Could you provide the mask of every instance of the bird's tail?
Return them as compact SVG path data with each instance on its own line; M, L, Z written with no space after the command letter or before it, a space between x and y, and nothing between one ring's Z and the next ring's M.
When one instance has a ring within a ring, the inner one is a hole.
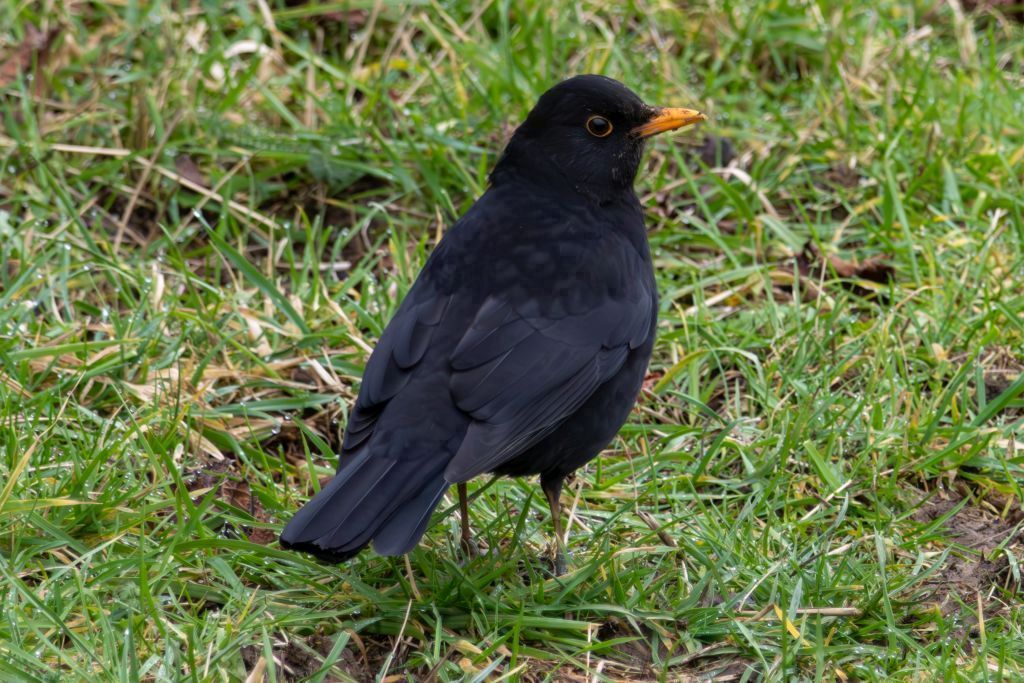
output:
M434 472L424 472L421 461L399 461L375 456L367 449L339 469L339 473L290 519L280 537L282 547L308 552L324 561L342 562L352 557L372 542L376 551L383 555L401 555L412 549L426 530L432 512L449 486L443 475L443 467Z

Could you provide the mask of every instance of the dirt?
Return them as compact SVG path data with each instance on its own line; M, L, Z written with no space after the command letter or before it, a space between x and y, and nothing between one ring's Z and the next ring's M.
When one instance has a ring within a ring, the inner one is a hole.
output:
M519 680L530 683L551 680L585 683L594 679L594 673L599 671L603 679L634 683L666 680L664 671L650 668L651 653L643 641L632 641L616 646L613 660L596 655L590 659L590 671L570 666L561 666L553 672L550 663L529 659L523 660L524 668L519 670ZM403 664L410 653L404 643L395 651L392 638L368 636L354 637L324 680L328 682L343 680L373 681L387 658L394 651L395 657L390 668L392 675L383 680L390 682L412 680L432 682L437 680L439 665L431 669L407 669ZM750 680L759 680L759 663L732 654L728 643L710 645L691 654L662 652L662 658L676 658L678 663L668 669L668 680L690 683L713 681L724 682L741 680L745 675ZM303 680L320 670L333 645L333 638L315 634L300 640L274 635L272 642L272 652L278 680L287 682ZM269 681L262 644L252 644L243 647L240 653L248 675L252 675L258 668L264 671L262 681ZM475 670L472 661L452 648L442 662L456 662L468 673ZM600 630L609 637L617 637L622 634L619 626L611 625ZM342 673L346 679L337 678Z
M278 680L287 683L306 679L319 671L333 644L330 638L319 635L313 635L300 642L294 639L274 642L272 651ZM373 672L361 661L353 648L347 647L332 667L332 671L339 671L358 681L373 680ZM241 655L247 671L250 674L258 667L263 656L263 648L258 645L248 645L241 648ZM329 674L322 680L327 683L343 680ZM271 680L265 672L262 680L266 681Z
M1012 383L1016 381L1024 370L1024 357L1007 346L991 346L977 359L983 370L983 381L987 399L991 400L1008 389Z
M940 530L947 540L946 546L958 546L947 557L943 566L927 580L928 600L937 605L943 614L947 615L961 610L958 600L973 606L979 594L985 596L999 586L1015 592L1021 587L1014 581L1005 553L996 551L997 547L1007 541L1011 547L1020 545L1024 538L1018 525L1022 517L1018 514L1009 514L1004 518L969 502L942 523ZM913 516L914 521L927 525L948 514L963 502L963 496L956 492L945 492L934 495L923 503Z
M269 522L269 516L257 496L252 495L250 484L237 470L237 462L231 458L218 461L211 461L205 464L199 469L185 473L186 485L190 491L209 489L216 491L217 497L233 506L246 511L254 518L262 522ZM250 542L265 545L277 540L277 533L271 529L258 527L245 527L237 529L229 523L223 532L233 534L244 533Z
M671 649L662 641L656 658L649 647L653 634L647 631L645 639L626 640L613 646L613 658L607 659L597 656L591 663L591 668L601 667L601 673L612 680L631 681L657 681L666 680L685 682L708 681L731 681L741 679L745 673L755 675L749 679L758 681L759 663L733 654L731 644L727 641L714 642L694 652L687 653L677 641ZM637 632L625 622L617 619L609 619L600 628L597 635L600 640L610 640L635 636ZM594 680L593 675L576 669L566 668L565 676L560 675L556 680L585 681ZM675 661L666 671L652 668L651 661ZM671 628L681 632L686 628L685 623L678 622ZM524 680L544 680L543 676L534 679L527 676Z
M970 12L984 13L999 12L1007 18L1019 21L1024 21L1024 7L1019 0L963 0L962 4L964 9Z
M976 392L983 390L987 401L991 401L1008 389L1024 372L1024 352L1016 351L1008 346L994 345L984 349L974 362L981 368L982 384L974 386ZM1001 411L1004 415L1014 418L1024 415L1024 406L1011 404ZM950 356L950 362L960 366L970 361L970 353L964 352Z
M835 187L846 189L850 189L856 187L860 182L861 177L856 168L847 163L838 163L831 166L825 173L823 178L826 184Z
M261 440L260 445L267 453L279 453L296 466L305 466L307 456L306 450L309 445L302 432L295 424L295 420L302 420L304 426L315 433L326 442L331 451L336 454L341 451L344 429L340 423L337 409L319 411L309 415L296 416L293 420L287 420L278 427L276 432ZM337 464L336 460L325 461L320 456L320 451L313 449L313 458L319 464L326 464L333 467ZM330 389L320 389L320 391L330 391Z
M678 683L723 683L742 680L745 674L748 680L755 681L760 680L760 666L751 660L730 656L713 658L701 666L672 667L666 677L648 669L639 671L631 667L624 667L612 661L597 659L591 662L591 672L567 666L562 666L552 672L549 664L542 662L532 662L521 674L520 680L526 683L539 683L552 680L559 681L585 683L595 680L611 680L632 683L655 683L659 681L669 680ZM599 669L601 676L593 675Z

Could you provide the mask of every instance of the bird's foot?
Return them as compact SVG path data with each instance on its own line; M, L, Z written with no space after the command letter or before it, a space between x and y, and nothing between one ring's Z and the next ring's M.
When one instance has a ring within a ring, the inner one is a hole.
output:
M460 546L462 551L464 563L481 556L481 548L475 539L471 538L463 537L460 540Z
M554 567L554 574L557 576L562 576L568 572L568 565L572 560L571 554L563 548L559 546L555 548L553 565Z

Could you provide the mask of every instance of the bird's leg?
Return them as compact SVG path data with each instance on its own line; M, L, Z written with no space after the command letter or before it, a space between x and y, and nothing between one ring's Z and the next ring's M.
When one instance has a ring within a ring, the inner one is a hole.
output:
M461 522L461 545L464 552L469 556L475 555L476 548L473 542L469 521L469 512L467 484L464 482L457 484Z
M561 475L550 479L542 475L541 480L541 485L549 504L551 512L555 536L554 557L555 571L556 575L565 574L567 570L565 549L560 510L560 495L564 479Z

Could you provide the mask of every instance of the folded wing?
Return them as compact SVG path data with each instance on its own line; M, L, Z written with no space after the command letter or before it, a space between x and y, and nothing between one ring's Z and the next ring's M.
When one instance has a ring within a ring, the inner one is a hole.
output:
M534 300L514 302L496 296L486 300L452 355L451 392L457 406L473 418L461 446L445 470L445 480L458 483L496 468L546 437L578 409L603 384L620 370L630 350L642 344L649 336L655 311L655 300L646 279L638 274L618 295L601 298L592 305L558 317L541 316L542 304Z

